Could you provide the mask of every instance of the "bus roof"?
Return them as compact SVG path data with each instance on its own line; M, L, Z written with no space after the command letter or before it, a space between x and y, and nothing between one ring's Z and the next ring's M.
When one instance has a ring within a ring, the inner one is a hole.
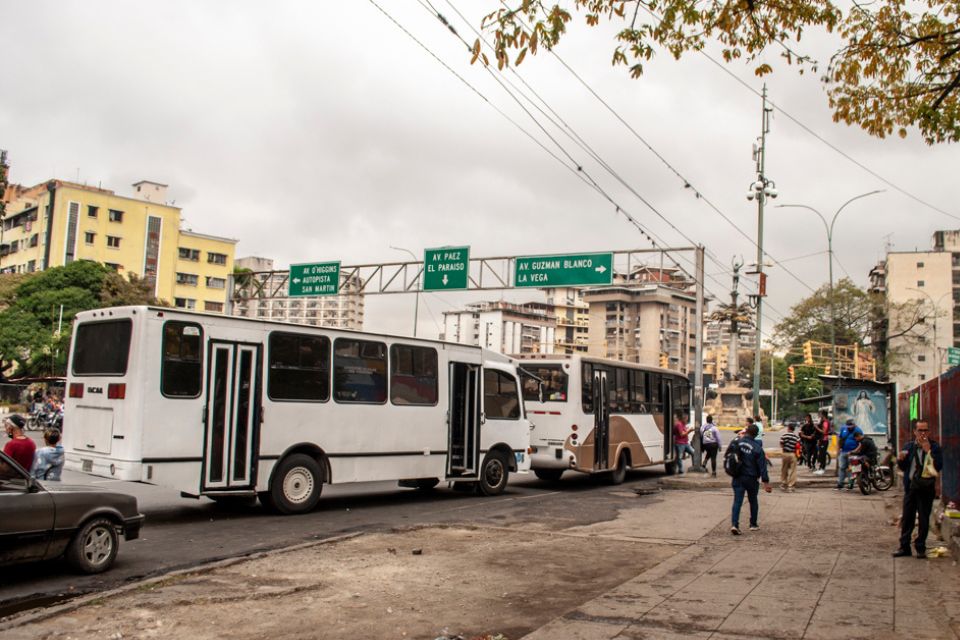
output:
M673 375L678 377L687 378L682 372L657 366L611 359L588 355L579 354L524 354L518 358L521 363L540 363L547 364L569 362L576 360L611 366L624 367Z

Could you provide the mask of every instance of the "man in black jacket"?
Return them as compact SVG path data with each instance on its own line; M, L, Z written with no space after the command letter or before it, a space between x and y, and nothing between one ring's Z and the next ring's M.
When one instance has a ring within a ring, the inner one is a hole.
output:
M755 423L751 423L744 431L746 432L731 442L728 448L728 452L735 448L740 450L740 458L742 465L737 476L733 478L732 483L734 498L732 509L731 530L732 535L740 535L739 521L740 513L745 495L748 499L750 507L750 531L760 530L758 521L759 511L758 493L762 482L764 491L770 493L772 489L769 482L765 453L757 438L760 430Z
M904 494L901 521L901 534L899 548L893 553L893 557L911 556L910 543L918 514L919 522L917 536L914 542L917 558L922 559L926 558L926 541L935 493L936 477L924 477L923 470L928 458L932 458L933 466L937 472L941 471L943 463L941 450L938 444L929 438L929 427L925 421L917 421L914 426L914 438L898 456L898 466L904 474Z

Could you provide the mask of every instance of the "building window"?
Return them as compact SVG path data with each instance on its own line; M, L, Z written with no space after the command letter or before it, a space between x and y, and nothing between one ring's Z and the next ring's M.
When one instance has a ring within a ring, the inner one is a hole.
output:
M196 249L192 249L181 247L178 250L180 259L193 261L195 262L199 261L200 251Z
M916 267L919 269L920 268L924 268L924 262L921 261L916 263Z
M122 267L123 266L117 263L105 262L104 265L109 268L116 272L119 272Z
M120 246L121 238L114 236L107 236L107 246L113 248L119 248Z
M198 284L198 276L194 274L176 272L176 282L178 285L197 286Z
M922 381L926 380L926 378L925 374L919 374L918 377L920 381Z
M98 218L98 206L88 205L87 210L87 214L89 218Z
M920 355L918 355L917 358L918 362L925 362L926 360L926 356L922 354Z
M226 285L226 279L222 278L212 277L207 276L206 279L206 286L209 288L224 289Z
M123 211L110 209L108 214L108 218L110 222L122 222L124 213Z
M36 261L34 260L29 260L26 268L27 272L32 273L36 271Z
M227 261L227 255L220 253L208 252L208 263L213 264L222 265L226 265Z
M196 300L187 298L174 298L176 308L188 309L190 310L195 309L196 305Z
M209 312L213 312L222 313L224 308L224 303L205 301L204 304L204 310Z
M88 245L93 245L95 240L96 233L92 232L85 232L84 237L85 235L85 243Z
M917 283L917 287L924 287L925 283L923 280L918 280Z

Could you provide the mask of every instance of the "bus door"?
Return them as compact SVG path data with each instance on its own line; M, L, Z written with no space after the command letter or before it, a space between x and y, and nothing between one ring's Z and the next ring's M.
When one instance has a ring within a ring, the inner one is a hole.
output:
M481 366L459 362L451 362L449 371L450 385L450 401L448 415L448 476L477 476L479 463L479 428L481 412L479 379Z
M675 409L673 391L673 381L665 374L662 378L661 395L663 411L664 460L671 460L675 455L673 420L673 414Z
M608 470L609 466L609 444L610 406L608 380L608 372L594 367L593 374L593 385L594 433L594 471Z
M233 342L211 341L209 346L207 380L207 396L204 410L205 432L203 489L222 490L251 487L255 483L254 470L255 443L258 435L259 417L259 390L261 386L260 346Z

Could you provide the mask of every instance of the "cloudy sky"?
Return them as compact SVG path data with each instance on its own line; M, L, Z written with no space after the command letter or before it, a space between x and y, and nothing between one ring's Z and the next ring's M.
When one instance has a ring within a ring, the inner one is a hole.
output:
M125 195L139 178L165 182L192 230L238 238L238 255L273 257L278 263L341 260L344 265L406 259L391 244L421 254L425 247L469 244L473 257L648 248L650 243L601 195L583 183L568 167L579 164L620 207L672 247L702 242L713 257L707 264L709 292L727 297L731 257L755 258L755 247L706 202L753 236L756 232L756 206L744 197L756 175L750 149L760 133L760 81L742 64L719 68L704 56L656 57L639 81L610 66L610 31L575 25L556 53L610 106L612 113L551 55L533 57L502 79L524 89L525 82L617 175L603 170L584 150L527 105L526 111L480 66L471 66L463 45L416 0L391 0L380 4L422 47L370 2L139 2L8 0L0 5L0 48L4 62L0 92L0 147L10 151L12 181L28 184L59 178L103 185ZM781 194L774 204L805 203L829 215L852 196L880 188L887 191L850 205L835 226L836 273L862 283L889 241L895 250L926 249L934 230L959 227L957 146L928 147L913 133L906 139L879 140L832 121L818 77L799 74L770 57L777 71L766 80L774 109L768 141L767 173ZM764 242L770 253L814 289L827 279L826 237L821 222L804 210L767 208ZM366 329L410 332L413 297L369 296ZM443 310L502 294L424 294L421 304L420 335L436 335ZM769 279L770 326L810 289L776 267ZM482 14L497 2L441 1L435 5L470 43ZM824 61L831 50L827 38L812 38L805 51ZM506 292L506 300L530 300L531 292ZM798 126L787 113L835 147Z

